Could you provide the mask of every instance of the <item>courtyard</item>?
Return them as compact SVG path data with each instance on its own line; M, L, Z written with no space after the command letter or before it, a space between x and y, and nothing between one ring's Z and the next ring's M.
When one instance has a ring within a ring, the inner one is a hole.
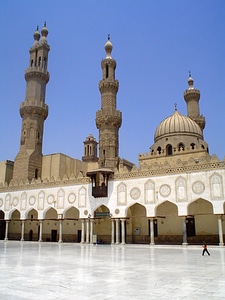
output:
M112 299L120 300L137 299L225 299L225 247L209 246L208 249L211 255L202 256L202 247L198 245L185 247L181 246L119 245L96 245L67 243L6 241L0 241L0 300L32 299L45 300L58 299L74 299L78 300L95 299L101 300Z

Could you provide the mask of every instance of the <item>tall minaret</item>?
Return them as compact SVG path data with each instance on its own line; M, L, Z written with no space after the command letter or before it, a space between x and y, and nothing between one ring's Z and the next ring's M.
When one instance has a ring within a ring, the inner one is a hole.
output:
M194 88L193 84L194 82L194 81L189 73L188 85L189 85L188 89L184 91L184 98L187 104L188 116L190 118L196 122L202 130L202 132L205 126L205 117L201 115L200 114L199 103L200 95L200 91Z
M111 57L112 48L113 48L112 44L110 41L110 36L108 36L108 40L105 45L106 58L102 60L101 64L102 72L102 79L99 83L99 88L101 95L101 110L97 111L96 116L96 125L99 130L99 166L100 168L104 167L112 169L118 165L119 139L119 129L122 123L122 113L116 109L116 95L118 91L119 85L118 81L115 78L116 61Z
M45 24L41 31L41 36L38 29L34 32L34 43L30 50L30 58L29 67L25 70L26 88L26 94L24 102L21 103L20 108L20 113L22 120L22 124L20 144L20 149L15 159L14 166L13 179L19 180L28 180L30 181L34 178L38 179L41 175L42 165L42 147L44 126L44 122L48 115L48 107L45 103L46 85L49 80L49 74L47 70L48 60L48 53L50 49L47 40L48 31Z

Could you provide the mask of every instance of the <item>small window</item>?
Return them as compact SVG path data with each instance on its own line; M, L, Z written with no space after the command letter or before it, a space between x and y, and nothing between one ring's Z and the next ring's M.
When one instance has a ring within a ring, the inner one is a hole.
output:
M172 144L171 146L170 144L166 146L166 154L168 155L172 155Z
M161 154L162 150L161 147L159 147L157 148L158 154Z

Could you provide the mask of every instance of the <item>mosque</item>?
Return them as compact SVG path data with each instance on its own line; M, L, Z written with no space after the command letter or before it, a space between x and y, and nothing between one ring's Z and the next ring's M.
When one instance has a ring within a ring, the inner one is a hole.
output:
M75 159L60 153L43 156L42 149L44 130L44 122L48 116L48 106L45 100L46 87L49 80L48 59L50 47L47 40L48 30L45 23L42 29L34 32L34 41L30 51L29 67L25 70L26 90L25 100L20 105L20 114L22 121L19 151L14 161L7 160L0 163L0 240L13 240L47 242L67 242L91 244L163 244L178 244L185 245L205 242L224 246L225 218L225 157L222 162L214 155L210 156L208 145L204 139L203 132L205 125L205 117L200 114L200 91L194 87L194 80L189 75L187 88L184 92L184 99L187 105L187 116L183 115L175 108L173 114L163 120L155 130L154 142L148 153L138 154L138 166L127 160L119 157L119 132L122 122L122 113L117 108L117 95L119 83L115 76L116 62L111 55L113 47L109 36L105 46L105 59L101 60L102 78L99 83L99 90L101 94L101 107L96 113L96 126L99 132L98 140L90 133L84 141L84 151L82 159Z

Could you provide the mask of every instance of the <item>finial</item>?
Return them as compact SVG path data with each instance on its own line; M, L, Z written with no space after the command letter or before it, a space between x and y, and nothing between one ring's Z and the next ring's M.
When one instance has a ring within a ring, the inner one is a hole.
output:
M110 40L110 34L108 34L108 40Z
M36 31L40 30L39 29L39 26L37 25Z
M191 76L191 71L188 71L189 75L190 78Z
M44 23L44 27L46 27L46 20Z
M174 103L175 111L177 111L177 103Z

